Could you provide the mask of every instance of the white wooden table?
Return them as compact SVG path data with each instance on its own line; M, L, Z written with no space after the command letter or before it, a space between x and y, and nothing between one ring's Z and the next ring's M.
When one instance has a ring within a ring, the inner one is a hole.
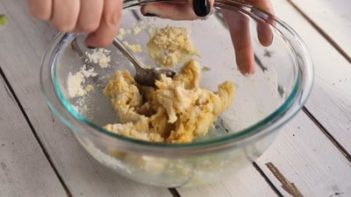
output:
M272 0L278 17L284 20L299 32L309 48L315 65L315 84L311 97L301 113L285 127L271 148L251 166L247 167L235 176L216 184L190 189L163 189L141 185L124 179L101 166L84 151L66 128L52 117L42 98L38 82L40 59L56 32L50 26L29 17L24 0L0 0L0 13L6 15L10 22L7 26L0 28L0 173L0 196L128 196L132 197L143 196L267 196L325 196L329 197L344 196L351 196L351 11L351 0Z

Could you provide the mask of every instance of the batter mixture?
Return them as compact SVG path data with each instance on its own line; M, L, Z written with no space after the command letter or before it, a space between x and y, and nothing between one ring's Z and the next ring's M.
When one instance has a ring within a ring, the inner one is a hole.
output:
M201 73L200 65L195 61L190 61L183 66L180 73L172 79L164 75L155 83L155 87L146 87L136 83L134 79L128 71L118 71L109 82L105 89L104 93L111 101L120 119L118 124L109 124L104 127L111 132L138 139L155 142L182 143L188 143L199 137L206 135L209 129L220 114L228 108L232 102L234 97L234 85L230 82L225 82L218 86L217 92L213 92L209 90L201 88L199 84Z
M188 31L184 28L180 27L176 27L166 26L166 27L155 30L157 31L153 35L149 41L147 45L149 54L156 62L158 64L165 67L174 67L180 62L184 61L186 58L198 54L194 47L191 41Z

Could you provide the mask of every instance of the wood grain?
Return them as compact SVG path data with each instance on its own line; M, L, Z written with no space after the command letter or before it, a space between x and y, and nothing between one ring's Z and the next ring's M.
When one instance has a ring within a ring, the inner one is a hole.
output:
M0 77L0 157L0 196L65 196L66 193L58 178L49 163L20 110L13 96L4 81L2 77Z
M6 14L9 19L9 24L5 27L1 27L0 46L0 56L2 67L42 142L50 155L52 160L73 196L171 196L167 190L139 185L124 179L102 167L83 150L74 139L69 131L52 117L42 98L38 81L40 60L56 32L48 25L31 19L25 9L25 1L17 0L1 0L0 5L0 12ZM264 164L271 161L283 175L296 186L303 195L308 196L312 195L321 196L339 194L350 195L350 165L342 155L311 121L307 116L300 114L284 131L270 150L259 161L260 165L283 194L288 195L278 180ZM303 37L310 49L316 66L316 80L315 87L310 100L307 105L308 109L347 150L351 152L351 135L350 131L351 123L351 97L349 89L351 84L351 68L348 62L284 0L278 0L274 2L278 16L285 20L295 28ZM206 187L180 190L180 194L184 196L235 196L239 195L252 196L262 195L267 196L275 195L259 174L251 166L236 176L217 184Z
M295 185L296 189L304 196L331 196L336 193L343 193L344 196L351 196L351 164L325 136L319 129L302 111L294 120L281 129L281 133L273 144L268 150L257 162L260 166L285 197L289 194L291 188L283 188L286 184L283 180L288 180L289 183ZM280 178L267 167L266 163L272 163L281 173Z
M351 14L350 9L351 5L351 1L347 0L309 0L307 4L305 0L289 0L292 2L301 10L328 36L339 46L346 52L349 58L351 58L351 36L350 38L351 30Z
M54 119L49 111L40 91L39 80L39 71L41 59L56 32L49 25L36 21L29 16L25 7L26 1L18 0L4 0L0 2L0 11L5 13L9 20L9 24L1 29L0 44L1 42L0 54L1 64L5 74L12 85L29 118L42 142L50 155L58 171L67 185L70 191L73 196L129 196L133 197L140 196L171 196L170 192L166 189L156 188L144 186L124 179L100 165L85 152L76 141L71 133L60 123Z
M267 168L266 163L271 162L292 185L293 183L303 196L335 196L340 195L347 196L351 195L351 164L344 156L323 133L317 125L312 122L305 114L301 113L293 121L283 128L281 134L270 149L258 160L258 163L265 172L279 189L283 195L289 195L287 191L283 187L284 183ZM330 134L334 136L338 141L350 151L351 135L348 129L350 126L350 91L347 91L351 85L349 81L345 80L339 81L343 77L348 78L351 73L351 68L347 61L316 31L305 21L287 1L273 1L275 6L277 15L293 27L302 37L305 41L311 52L315 65L316 76L314 89L306 108L323 124Z
M312 93L306 105L307 108L311 113L328 131L350 154L351 152L351 64L331 46L300 14L285 0L279 0L277 1L273 1L276 11L277 16L285 21L297 31L307 45L313 60L315 71L315 79Z
M351 173L350 164L335 146L307 116L302 113L291 123L283 131L283 132L271 149L258 160L261 167L264 171L280 190L284 196L290 195L282 186L283 184L272 173L265 164L271 162L291 181L290 185L295 185L298 189L296 196L300 195L309 196L350 195L351 191L350 179ZM307 107L312 113L327 129L350 153L351 150L351 134L350 130L351 124L351 109L350 105L351 101L351 82L350 78L351 74L351 68L349 64L341 54L334 48L285 0L273 1L277 15L293 27L302 36L311 52L312 57L315 64L315 70L316 74L315 85ZM213 188L199 189L199 196L209 196L216 193L230 196L234 194L221 183L218 190L215 185ZM187 193L180 190L181 194L187 194Z
M282 188L290 194L295 197L303 197L303 196L299 190L295 185L295 184L286 179L282 173L279 170L272 162L270 162L266 163L267 168L271 171L271 172L278 180L282 185Z
M9 1L0 5L10 18L11 24L6 27L4 34L0 38L0 42L4 44L6 50L0 52L0 57L4 62L5 73L11 82L18 96L43 143L52 157L53 162L73 195L97 196L98 194L104 196L167 196L171 194L165 189L154 188L140 185L121 178L110 171L102 167L86 153L77 143L69 131L52 117L46 107L45 102L41 99L41 95L38 84L38 75L40 59L55 33L48 25L35 21L27 16L25 11L23 14L24 5L21 1ZM235 187L232 187L230 182L227 182L225 187L230 188L230 192L234 194L253 194L263 193L269 196L275 195L273 191L254 168L251 167L240 174L246 178L234 178ZM256 184L257 190L243 189L250 188L252 184ZM197 192L188 192L187 195L196 195ZM18 54L16 57L10 54ZM18 48L19 45L24 48ZM248 177L254 177L252 180Z

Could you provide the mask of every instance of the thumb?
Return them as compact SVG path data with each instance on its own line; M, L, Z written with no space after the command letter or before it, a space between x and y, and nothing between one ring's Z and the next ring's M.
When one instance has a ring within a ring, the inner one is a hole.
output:
M213 7L214 0L190 0L188 1L182 1L175 3L166 2L160 3L149 3L141 7L141 12L146 16L157 16L162 18L166 18L176 20L193 20L208 15L211 11L212 5Z

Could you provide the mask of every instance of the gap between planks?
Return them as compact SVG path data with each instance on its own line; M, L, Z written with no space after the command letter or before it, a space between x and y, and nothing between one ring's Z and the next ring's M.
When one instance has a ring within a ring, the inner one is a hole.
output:
M7 88L5 88L9 95L14 101L20 110L27 123L31 130L40 147L48 161L53 170L55 174L58 178L64 189L68 197L71 197L72 195L67 186L64 182L61 176L53 163L51 158L50 156L44 147L33 126L28 116L20 102L13 89L4 72L3 71L1 64L0 66L0 77L2 77L4 81Z
M282 185L283 189L293 196L296 197L301 197L303 196L299 190L294 184L294 183L289 182L276 166L271 162L268 162L265 164L270 171L278 180ZM310 113L306 107L303 107L302 110L307 116L319 129L338 150L340 152L341 152L344 157L351 163L351 156L341 144L335 139L319 121ZM284 196L271 181L268 177L267 175L256 162L251 163L259 173L264 179L266 182L279 197Z
M11 86L6 77L0 67L0 72L3 77L6 84L9 88L11 93L20 109L29 125L35 137L38 141L39 144L53 169L66 190L69 196L71 194L70 193L67 187L63 181L60 175L57 171L53 163L52 162L50 157L42 144L42 143L38 137L27 115L14 92ZM296 9L305 17L307 21L309 21L314 28L324 36L328 36L329 38L330 39L326 38L329 42L334 42L330 43L350 62L351 62L351 58L345 53L345 55L341 52L335 47L339 47L341 51L342 50L334 41L317 26L312 25L313 21L311 21L311 23L309 18L302 13L300 11L290 0L288 0L293 6ZM178 192L174 189L169 189L173 196L180 196ZM320 130L327 135L327 137L331 140L333 140L328 137L330 136L332 137L328 132L329 136L323 131L323 129ZM350 156L348 153L348 158L347 158L350 162ZM320 125L321 124L317 121L316 125ZM332 141L335 146L334 140L336 142L337 142L333 137L334 142ZM258 172L261 168L258 169L255 167ZM261 176L265 176L264 172ZM269 182L269 179L264 179ZM340 151L341 151L338 146L336 145ZM310 117L312 120L316 120L314 119L313 119Z
M302 109L305 114L310 118L319 129L332 143L342 154L351 164L351 156L345 148L334 138L331 134L313 115L306 107L303 107Z
M281 187L288 193L294 197L302 197L303 195L293 182L290 182L280 170L271 162L266 162L265 165L274 176L281 184ZM332 143L338 150L340 152L344 155L349 162L351 158L350 156L347 152L333 137L319 122L318 120L313 117L305 107L303 107L302 112L303 113L307 116L309 120L313 122L318 128L324 135L322 135L329 139L328 140L332 142ZM275 184L273 183L267 175L268 172L265 173L262 169L256 162L252 162L252 164L258 173L263 177L265 181L276 194L278 197L284 196L279 190ZM179 197L181 196L179 192L174 188L170 188L169 190L174 197Z
M53 170L55 174L58 178L64 189L68 197L72 197L73 196L68 187L65 183L62 177L55 166L51 158L40 139L36 133L35 129L32 124L28 116L19 100L14 91L4 72L3 71L1 64L0 67L0 75L4 80L6 88L5 89L10 97L16 104L20 110L22 114L30 128L32 132L40 147L48 161ZM169 192L171 193L173 197L181 197L181 196L178 191L174 188L168 188Z
M321 27L320 27L309 17L293 2L291 0L287 0L287 1L308 23L330 43L332 47L342 55L347 61L351 63L351 58L342 47L337 44L327 33L323 31ZM350 162L351 162L351 155L333 136L309 111L306 107L303 107L302 110L309 118L319 129L331 142L346 159ZM279 194L275 190L276 188L270 181L267 176L257 164L255 165L254 166L259 173L263 176L268 184L273 186L272 188L278 195L282 196L282 195L278 190ZM293 196L301 196L301 193L297 190L298 192L293 194ZM270 171L274 174L271 168L266 164ZM275 174L276 178L279 178L276 176Z
M304 19L318 32L337 50L347 61L351 63L351 56L348 55L346 51L333 40L323 29L319 26L308 16L291 0L287 0L288 3L300 14L301 14Z
M282 194L272 182L269 178L260 167L256 162L252 162L252 164L258 173L263 177L266 182L277 195L279 197L283 197L283 195Z
M176 188L168 188L169 192L171 193L173 197L181 197L180 193L178 192Z
M61 175L57 169L50 155L47 150L46 150L44 145L37 133L37 132L32 123L27 112L26 113L27 110L21 103L13 88L5 74L1 68L1 64L0 66L0 74L4 79L5 83L8 88L6 88L16 104L19 108L22 114L29 126L31 130L39 145L48 161L54 172L58 178L66 192L68 196L72 196L72 194L68 187L64 181ZM177 190L173 189L169 189L172 195L177 197L181 195L179 193Z

